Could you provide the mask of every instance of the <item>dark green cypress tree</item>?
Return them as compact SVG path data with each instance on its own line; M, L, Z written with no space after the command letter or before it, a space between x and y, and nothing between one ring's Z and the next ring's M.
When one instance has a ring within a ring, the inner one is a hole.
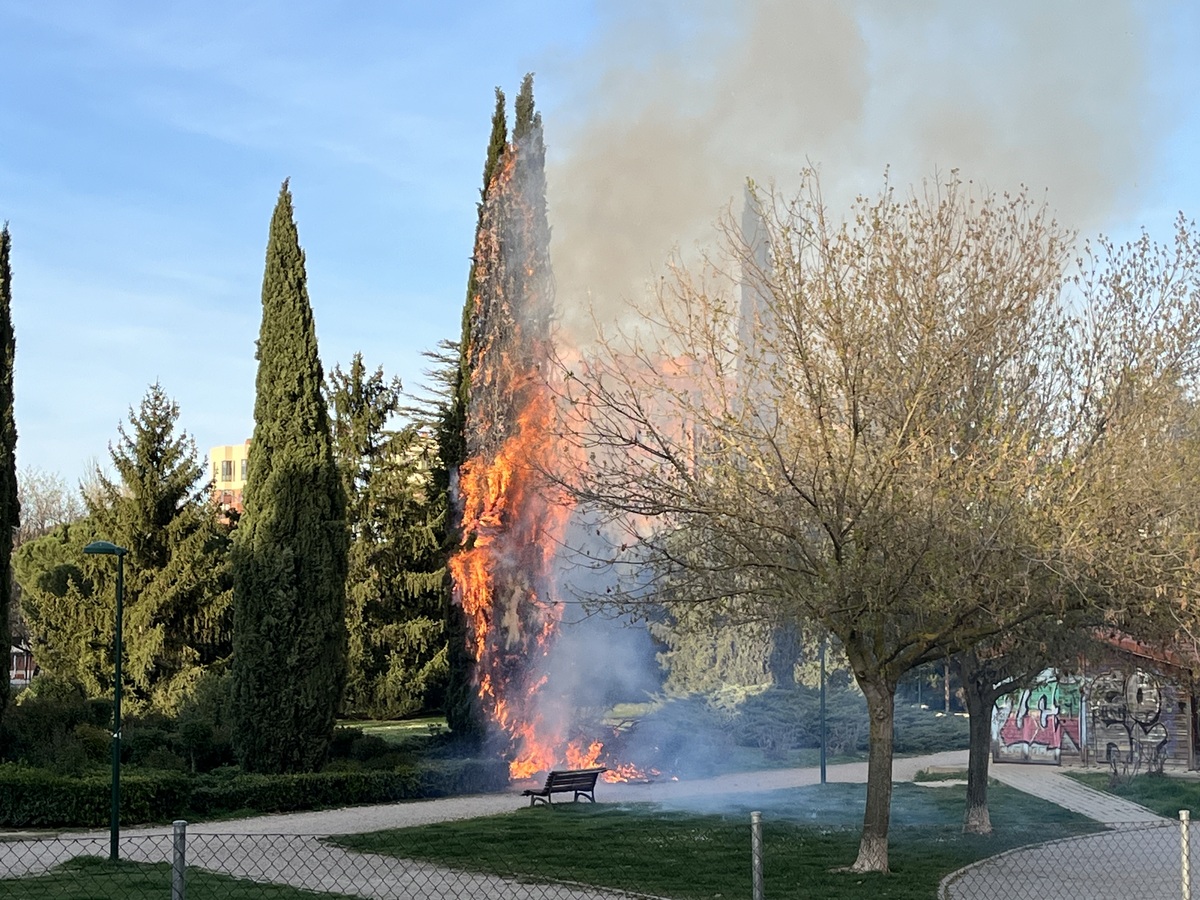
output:
M524 78L516 100L514 104L514 118L513 139L514 143L519 145L536 132L540 141L541 123L540 113L535 112L535 106L533 94L533 73L527 73Z
M452 492L454 475L466 459L465 424L470 395L470 371L469 362L472 340L471 327L479 302L476 266L473 260L468 279L467 295L462 315L462 335L458 346L457 365L451 366L447 386L449 397L438 430L439 453L441 465L436 482L443 491ZM464 740L481 740L484 728L476 702L473 672L474 658L467 645L467 626L460 607L451 602L451 586L447 578L446 605L449 672L445 709L448 725L454 733ZM503 91L497 86L495 93L495 104L483 173L483 184L477 209L477 242L489 191L507 144L506 100ZM451 555L461 544L458 519L452 514L447 517L446 552Z
M8 623L12 597L11 536L19 523L15 455L17 436L14 415L13 365L15 350L15 341L11 313L10 233L6 223L0 231L0 533L6 537L0 541L0 619L4 624L6 639L11 642ZM0 720L6 708L9 696L10 655L5 651L3 667L0 671Z
M461 337L457 347L457 363L449 370L447 387L449 396L439 429L439 447L443 465L440 473L444 488L448 486L449 476L466 458L464 427L470 391L469 352L471 344L471 323L478 300L478 289L476 267L473 261L468 276L467 293L461 320ZM495 105L483 172L483 182L477 207L477 242L488 191L507 143L506 100L503 92L498 86L495 90Z
M262 291L263 314L257 350L255 421L242 514L234 539L234 588L235 622L233 678L234 748L243 767L250 771L291 772L316 770L325 760L345 679L346 639L344 615L347 564L346 499L334 458L314 323L306 286L305 259L299 244L289 188L285 180L271 221Z

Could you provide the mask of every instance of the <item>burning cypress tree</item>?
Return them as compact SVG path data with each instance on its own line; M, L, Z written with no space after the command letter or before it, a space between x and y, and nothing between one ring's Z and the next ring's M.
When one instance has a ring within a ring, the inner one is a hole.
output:
M518 428L513 418L542 386L541 374L549 351L549 328L553 302L545 196L544 148L540 115L533 110L532 75L525 76L517 102L512 141L501 154L481 210L472 270L474 293L470 305L470 339L465 348L466 371L469 382L464 431L465 459L494 453Z
M481 711L496 727L514 776L526 776L554 764L541 724L539 701L543 680L537 666L560 615L549 572L566 512L538 481L539 457L545 452L552 404L543 378L550 353L550 325L553 302L545 197L544 152L540 116L534 110L531 75L525 78L517 101L514 140L503 148L480 210L463 355L467 394L463 424L463 459L455 492L461 536L460 548L450 561L456 601L466 620L465 646L474 662L473 688Z
M449 397L438 433L441 467L438 480L441 488L449 493L459 468L467 459L465 426L470 395L470 351L472 344L472 321L478 298L477 263L473 260L468 279L467 295L462 317L462 329L456 364L451 368L448 381ZM479 740L482 736L484 727L476 700L476 687L474 683L474 656L468 648L468 626L460 605L450 602L447 608L449 679L446 698L446 715L449 726L456 735L467 740ZM477 213L476 247L478 246L490 187L507 144L507 125L504 92L497 86L495 93L495 103ZM447 549L451 553L458 549L462 541L460 509L452 503L448 526ZM453 597L449 586L446 597Z
M347 565L346 500L334 456L312 312L307 292L304 255L299 245L288 182L284 181L271 223L262 292L263 314L257 353L255 420L244 499L245 510L235 534L234 571L235 626L233 680L234 740L242 767L252 771L285 772L314 770L325 758L345 677L346 640L344 614Z
M0 533L10 535L19 522L15 454L17 436L14 415L13 365L15 350L15 342L11 311L10 233L6 223L0 231ZM12 542L7 539L0 542L0 621L4 622L7 635L12 589L11 558ZM0 719L6 707L9 694L9 654L4 654L3 669L0 673Z

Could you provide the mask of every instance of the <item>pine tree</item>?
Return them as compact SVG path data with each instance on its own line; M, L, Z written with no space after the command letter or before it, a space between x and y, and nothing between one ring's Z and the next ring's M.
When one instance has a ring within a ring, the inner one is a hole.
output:
M191 684L208 667L228 657L231 651L231 599L228 568L229 532L219 523L216 508L207 500L207 485L194 441L186 432L175 434L180 410L157 383L150 387L137 412L130 410L130 430L120 425L118 442L110 447L110 457L119 480L113 482L97 469L96 492L85 498L95 533L130 550L125 562L125 676L130 683L126 697L143 700L156 709L172 711L189 692ZM112 568L110 560L93 560L99 598L110 595Z
M322 394L323 376L306 284L305 259L299 244L289 188L285 180L271 221L262 291L263 314L258 344L255 419L242 517L235 535L234 559L235 647L233 671L234 744L241 766L251 771L278 772L310 771L320 766L326 757L345 678L345 583L347 568L346 499L334 459L328 412Z
M476 266L472 261L462 319L462 335L458 347L457 366L450 368L448 386L449 399L437 432L441 464L436 480L437 487L449 493L454 474L466 459L465 423L470 396L470 374L469 361L472 343L471 324L479 302ZM479 740L484 729L476 703L473 679L473 658L467 646L467 626L460 607L452 602L448 576L445 591L449 673L445 709L449 728L463 740ZM503 91L496 87L494 108L477 213L476 245L479 240L482 221L489 190L497 171L507 143L506 101ZM447 518L445 553L453 553L460 544L459 524L451 513Z
M10 536L19 524L15 455L17 436L14 415L13 365L15 350L15 341L11 313L10 233L6 223L0 231L0 534ZM12 600L11 539L0 540L0 622L3 622L7 638L10 605ZM3 653L4 661L0 670L0 719L2 719L9 695L9 676L10 658L8 653Z
M90 696L101 696L111 691L115 588L115 570L110 558L83 556L81 547L97 537L126 547L123 691L131 707L173 712L205 670L223 665L231 651L231 609L228 564L229 536L208 499L194 441L184 432L176 434L179 408L157 383L150 388L137 411L130 410L128 430L123 424L109 454L117 477L111 480L97 468L94 477L95 490L85 498L89 516L20 546L15 564L23 595L23 607L40 664L45 672L79 683Z
M440 542L446 509L445 492L436 489L430 476L437 458L432 438L412 425L397 432L388 427L400 408L401 388L398 379L386 380L382 368L369 375L357 353L347 373L336 366L329 379L329 401L332 413L335 451L348 501L347 516L350 538L347 593L348 669L343 709L347 715L393 719L442 704L447 663L442 597L445 574Z

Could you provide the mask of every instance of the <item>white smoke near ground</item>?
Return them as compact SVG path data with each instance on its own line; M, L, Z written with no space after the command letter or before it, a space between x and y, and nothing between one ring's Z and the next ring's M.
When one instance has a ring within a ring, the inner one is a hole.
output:
M988 5L939 0L897 4L888 0L709 0L697 3L609 3L602 33L585 59L573 61L570 73L544 72L562 98L549 112L548 192L559 315L581 341L590 337L590 309L608 321L660 275L675 249L686 259L713 240L712 222L739 199L748 176L787 192L806 163L817 166L830 208L843 213L852 195L877 192L888 168L892 185L909 185L955 170L988 190L1005 191L1024 185L1047 201L1067 226L1090 233L1129 213L1133 188L1153 161L1153 149L1163 122L1146 76L1147 9L1129 0L1026 0Z

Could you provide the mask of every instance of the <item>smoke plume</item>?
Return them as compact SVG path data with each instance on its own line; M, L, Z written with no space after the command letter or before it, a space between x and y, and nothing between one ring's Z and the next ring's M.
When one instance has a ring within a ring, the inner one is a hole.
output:
M1086 233L1105 228L1129 211L1133 187L1153 161L1150 151L1161 122L1145 75L1146 13L1130 0L1018 0L997 5L938 0L899 4L887 0L708 0L696 3L616 3L583 66L573 58L565 96L548 115L553 124L547 173L559 315L582 340L588 333L588 305L604 320L628 298L640 296L675 248L686 259L713 237L712 222L739 197L747 176L787 191L807 162L818 167L830 207L839 214L855 193L876 193L889 166L891 183L905 186L958 168L963 177L997 192L1025 185L1045 197L1063 223Z

